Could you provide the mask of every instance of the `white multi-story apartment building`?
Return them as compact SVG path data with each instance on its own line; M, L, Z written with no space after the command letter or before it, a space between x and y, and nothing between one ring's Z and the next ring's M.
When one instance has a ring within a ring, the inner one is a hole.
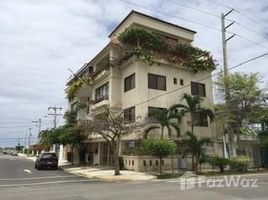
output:
M187 93L193 95L198 95L204 98L202 106L213 109L212 79L210 78L211 70L205 70L194 73L190 70L168 62L163 59L158 59L151 65L138 59L133 55L116 67L110 64L119 57L119 49L123 47L118 43L117 37L127 28L132 27L139 27L156 33L175 43L189 44L193 42L196 32L192 30L134 11L132 11L109 35L111 42L90 61L78 71L73 79L68 82L67 87L77 78L86 76L91 77L95 77L93 83L78 90L74 97L70 99L70 108L75 107L79 102L87 105L87 108L79 111L78 119L81 121L91 118L94 111L101 106L105 105L125 110L126 115L130 120L134 120L138 116L145 119L152 108L167 108L176 103L183 103L181 98L183 93ZM158 164L158 160L151 157L131 155L131 149L136 147L141 135L131 134L123 140L120 149L120 153L123 158L125 166L128 169L143 171L147 171L156 169ZM83 152L86 161L92 165L104 165L112 163L110 150L105 140L100 137L94 136L90 136L85 142L85 146ZM216 141L214 126L210 121L199 116L195 128L195 134L201 137L209 137L214 141ZM190 130L189 117L183 117L181 130L182 134ZM209 148L209 153L218 152L222 152L222 147L215 142ZM168 169L170 159L166 159L164 165Z

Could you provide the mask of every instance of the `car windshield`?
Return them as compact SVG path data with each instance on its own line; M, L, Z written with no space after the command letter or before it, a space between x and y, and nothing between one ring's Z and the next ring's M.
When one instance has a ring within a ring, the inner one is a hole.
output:
M55 159L57 158L57 155L55 154L49 153L45 153L47 154L43 154L42 153L41 158L50 159L52 158Z

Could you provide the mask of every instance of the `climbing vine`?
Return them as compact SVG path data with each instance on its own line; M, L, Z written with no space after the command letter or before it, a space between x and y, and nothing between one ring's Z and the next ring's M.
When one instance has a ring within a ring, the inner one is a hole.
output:
M73 99L75 96L75 95L80 88L84 86L90 85L92 81L92 78L90 77L79 77L81 78L74 79L68 86L66 93L67 93L67 97L69 100L69 101Z
M118 40L123 44L128 44L136 46L133 50L132 54L130 53L126 56L122 57L119 61L117 59L118 64L126 60L133 55L136 55L138 59L150 65L154 64L156 58L161 58L166 60L172 63L181 65L181 66L192 70L193 73L196 73L200 71L213 70L217 67L215 61L209 52L192 46L188 44L178 44L177 42L168 40L163 36L151 31L136 27L129 27L118 36Z

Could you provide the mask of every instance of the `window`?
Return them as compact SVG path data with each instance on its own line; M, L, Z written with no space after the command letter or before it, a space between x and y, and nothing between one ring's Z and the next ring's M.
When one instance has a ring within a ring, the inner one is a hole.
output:
M135 88L135 74L133 74L125 78L124 83L124 90L125 92Z
M130 121L130 122L134 122L135 120L135 107L131 107L124 110L124 119Z
M72 104L71 105L71 111L76 111L78 106L78 102L77 101Z
M149 107L148 110L148 116L149 118L153 116L154 114L155 113L159 111L159 112L167 110L165 109L167 108L153 107Z
M148 74L148 88L153 89L162 90L166 90L166 78L167 77L158 75L152 74Z
M206 96L205 85L206 84L194 82L191 82L191 94L194 95L204 97Z
M180 85L183 86L184 84L184 80L182 79L180 79Z
M177 84L177 78L173 78L173 82L176 86Z
M203 114L205 113L200 112L196 112L195 114L194 112L194 125L197 126L207 127L208 126L208 122L207 115Z
M97 103L103 100L108 99L109 91L109 84L107 83L103 85L95 90L95 102Z

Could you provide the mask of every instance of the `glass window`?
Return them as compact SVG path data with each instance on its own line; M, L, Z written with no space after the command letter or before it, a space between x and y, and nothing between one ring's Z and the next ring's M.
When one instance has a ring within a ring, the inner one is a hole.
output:
M131 107L124 110L124 119L128 121L133 122L135 121L135 107Z
M194 112L194 125L197 126L208 127L208 122L207 115L203 114L205 113L200 112L196 112L195 114Z
M177 84L177 78L173 78L173 82L176 86Z
M133 74L125 78L124 83L124 90L125 92L135 88L135 74Z
M184 84L184 80L182 79L180 79L180 85L183 86Z
M148 88L153 89L162 90L166 90L166 77L164 76L152 74L148 74Z
M166 109L167 108L153 107L149 107L148 110L148 116L149 118L154 116L155 113L163 111L163 113Z
M191 82L191 94L194 95L204 97L206 96L205 85L206 84L194 82Z
M107 83L103 85L95 90L95 101L96 103L106 99L108 99L109 91L109 84Z

